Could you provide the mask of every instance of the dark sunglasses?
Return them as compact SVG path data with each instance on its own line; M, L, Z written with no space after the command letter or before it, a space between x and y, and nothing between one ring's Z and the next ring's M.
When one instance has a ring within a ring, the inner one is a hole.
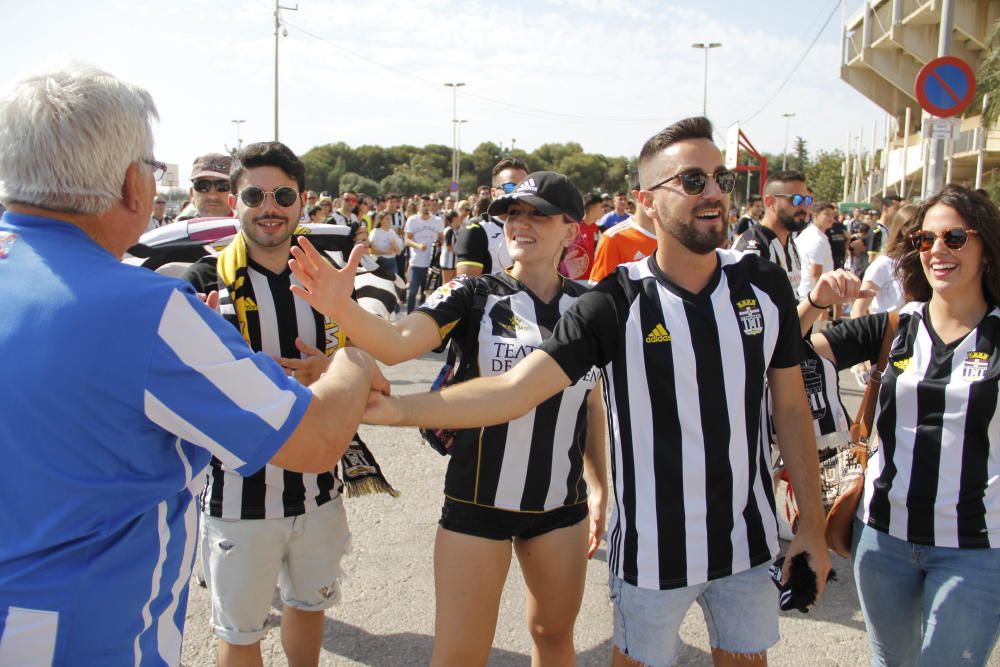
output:
M803 204L807 207L811 207L813 203L814 199L811 195L805 195L805 196L798 194L791 195L787 194L775 194L772 196L777 197L790 199L793 206L798 207Z
M200 179L193 182L193 189L197 192L202 193L206 193L210 191L214 185L215 190L220 193L227 193L231 191L230 182L225 180L218 180Z
M508 182L496 187L502 190L505 194L509 194L513 193L517 186L517 184L513 182Z
M707 185L709 177L713 178L723 194L729 194L734 190L736 183L736 173L728 170L721 170L713 174L708 174L702 171L692 171L674 175L648 188L649 191L653 191L674 180L680 180L681 186L686 195L698 195L702 193Z
M918 230L908 234L908 239L913 249L922 252L930 251L936 239L941 238L948 249L955 250L961 250L967 244L970 234L980 234L977 230L955 227L940 233L927 230Z
M256 208L262 205L265 201L266 195L271 194L277 205L286 208L291 206L299 199L299 193L293 188L289 186L283 186L276 189L272 192L265 191L256 186L248 186L242 190L239 194L241 201L247 206L251 208Z

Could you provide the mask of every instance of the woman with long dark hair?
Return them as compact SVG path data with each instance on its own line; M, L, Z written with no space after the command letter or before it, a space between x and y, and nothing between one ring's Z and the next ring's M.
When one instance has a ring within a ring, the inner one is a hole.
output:
M1000 212L986 197L963 187L950 185L920 206L905 243L897 244L891 253L899 268L908 303L900 310L888 363L881 380L875 426L879 445L867 468L863 495L854 529L854 571L875 665L984 665L1000 632L1000 406L998 395L1000 367ZM889 322L888 312L856 318L812 337L815 349L842 369L865 360L874 363Z

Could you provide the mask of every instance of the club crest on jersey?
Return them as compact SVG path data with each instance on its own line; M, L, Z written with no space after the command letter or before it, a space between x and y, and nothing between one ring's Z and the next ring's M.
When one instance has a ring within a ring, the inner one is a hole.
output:
M645 338L645 343L649 344L654 343L667 343L672 341L672 336L662 323L655 326L647 335Z
M0 235L0 259L4 259L8 257L17 239L17 234L10 232L2 232Z
M972 382L984 379L987 370L989 366L990 354L983 352L976 352L974 351L967 354L967 358L963 364L963 379Z
M741 323L744 335L751 336L763 333L763 320L762 313L755 299L745 299L737 302L737 314Z

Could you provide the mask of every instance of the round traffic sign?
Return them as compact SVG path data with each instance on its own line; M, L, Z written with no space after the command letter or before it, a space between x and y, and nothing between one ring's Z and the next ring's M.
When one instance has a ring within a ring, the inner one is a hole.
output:
M458 182L454 181L453 180L450 184L449 189L451 192L458 192L459 188L459 186Z
M967 109L975 95L976 87L975 75L968 63L958 57L944 56L929 61L918 73L915 84L915 93L920 106L930 114L940 117L948 117L958 115Z

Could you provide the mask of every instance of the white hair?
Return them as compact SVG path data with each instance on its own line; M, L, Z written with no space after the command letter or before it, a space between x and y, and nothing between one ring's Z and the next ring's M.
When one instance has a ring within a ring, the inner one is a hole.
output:
M155 105L148 91L87 65L74 64L26 78L0 97L0 199L50 210L97 215L105 213L120 199L127 169L134 161L147 170L152 167L140 161L153 157L152 119L158 119Z

